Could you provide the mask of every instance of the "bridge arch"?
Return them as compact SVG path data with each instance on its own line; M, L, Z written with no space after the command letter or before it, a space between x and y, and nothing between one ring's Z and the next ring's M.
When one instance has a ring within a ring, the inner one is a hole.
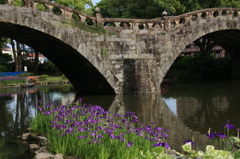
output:
M166 19L166 34L167 40L165 40L171 44L165 47L163 52L167 52L168 56L162 54L162 63L166 63L161 71L163 71L161 77L165 78L164 77L171 66L175 60L185 48L189 44L198 39L204 36L214 41L228 51L239 50L239 31L240 27L239 18L240 9L232 8L210 8L212 9L207 9L190 12L185 14L174 17L170 17ZM163 60L167 58L170 59L168 63ZM184 21L184 24L179 22ZM174 26L171 24L175 24Z
M101 45L97 46L94 41L90 40L99 35L89 33L78 28L64 23L63 17L55 15L50 12L41 12L32 8L10 6L8 5L0 5L0 35L6 37L12 38L30 46L39 51L55 64L69 79L79 93L90 94L115 94L119 92L114 85L117 80L103 59L102 55L92 50L101 50Z

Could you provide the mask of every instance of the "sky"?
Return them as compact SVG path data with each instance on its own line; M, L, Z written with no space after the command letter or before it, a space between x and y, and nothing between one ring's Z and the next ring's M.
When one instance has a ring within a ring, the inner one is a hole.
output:
M100 1L102 0L92 0L92 1L94 5Z

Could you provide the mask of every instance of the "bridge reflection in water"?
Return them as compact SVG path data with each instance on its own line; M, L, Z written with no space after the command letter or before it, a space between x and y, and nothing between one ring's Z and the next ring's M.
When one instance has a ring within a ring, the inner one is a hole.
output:
M116 113L123 114L127 111L134 111L138 117L140 122L147 124L151 124L152 122L156 122L156 126L162 127L169 130L168 134L169 134L168 142L172 148L180 151L180 147L184 141L191 138L191 134L193 134L196 144L202 150L208 142L208 138L206 137L206 133L209 127L218 132L223 130L221 126L223 124L228 120L237 127L239 127L238 118L239 106L238 108L239 98L238 100L239 81L233 81L231 82L218 82L202 84L170 85L169 91L163 95L159 94L129 95L90 96L81 96L84 103L89 103L99 105L105 109L115 114ZM74 90L72 86L53 86L49 87L38 87L35 91L15 88L1 89L2 92L0 98L1 109L0 122L0 141L2 146L0 149L0 154L11 155L16 155L20 156L23 151L23 149L18 153L12 153L20 150L19 143L13 143L12 140L15 140L17 136L21 134L27 126L32 117L34 117L36 112L36 107L34 107L40 103L47 104L53 101L57 104L64 104L77 98ZM175 102L174 109L166 104L166 100L171 98ZM18 150L14 150L15 146Z

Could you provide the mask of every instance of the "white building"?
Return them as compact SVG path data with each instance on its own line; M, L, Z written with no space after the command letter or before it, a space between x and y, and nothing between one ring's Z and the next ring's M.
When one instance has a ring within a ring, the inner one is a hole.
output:
M23 58L26 60L31 60L29 61L34 62L35 57L35 53L28 53L28 54L24 52L22 52ZM14 57L13 52L11 47L5 47L7 48L2 48L2 53L11 55L11 56L13 60L10 62L14 62ZM43 64L45 60L45 57L41 54L39 52L38 59L39 63Z

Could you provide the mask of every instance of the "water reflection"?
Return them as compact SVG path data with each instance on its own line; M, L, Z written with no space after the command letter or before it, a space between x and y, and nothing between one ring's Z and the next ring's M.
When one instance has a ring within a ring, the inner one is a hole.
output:
M135 112L138 117L140 122L144 123L149 125L155 122L157 127L163 127L169 130L168 134L169 134L168 142L173 149L180 151L180 145L182 145L184 141L191 138L191 134L194 134L195 140L199 140L198 145L199 143L199 148L203 148L203 145L206 145L207 141L206 135L199 133L197 129L193 130L186 126L186 124L178 117L175 114L166 104L161 94L146 94L144 95L128 95L120 96L122 95L117 95L113 103L109 109L110 112L115 113L124 113L127 111L131 111Z
M223 82L215 82L192 84L174 85L171 87L171 91L163 95L164 98L169 97L174 97L177 102L177 110L178 116L186 125L192 129L196 129L202 133L207 132L208 128L211 127L218 131L222 131L221 125L225 123L227 119L233 124L239 127L238 116L240 116L236 113L240 110L239 106L240 100L239 96L240 88L240 81L231 81L227 82L221 81Z
M38 105L41 99L44 103L49 103L54 100L57 104L61 104L65 103L69 100L73 100L75 97L74 89L70 86L53 86L51 87L38 87L29 89L13 88L1 88L0 93L1 91L0 98L0 109L1 113L0 116L0 159L17 159L21 158L28 159L32 158L30 153L28 150L28 145L25 143L17 140L17 136L22 134L28 126L30 120L35 116L36 112L36 105Z
M184 141L191 138L191 134L193 134L198 147L203 150L208 141L206 134L209 127L218 132L223 130L221 126L228 120L233 124L240 128L238 121L239 104L240 100L238 96L240 91L240 81L232 81L230 82L218 82L191 84L176 84L172 83L168 85L169 89L163 94L128 95L104 96L81 96L84 103L89 103L99 105L103 107L107 110L113 113L123 114L127 111L134 111L139 118L139 121L148 124L155 122L157 126L163 127L169 129L169 135L168 142L173 149L179 150ZM0 155L9 155L14 158L26 151L21 144L13 142L19 134L24 131L27 126L30 119L35 116L36 112L35 106L39 104L39 100L44 104L48 104L53 101L58 105L65 104L69 101L73 101L75 98L79 98L72 86L57 86L37 87L34 89L9 88L8 90L1 89L0 102L1 107L0 124ZM15 146L17 150L13 150ZM7 94L4 97L3 93Z

